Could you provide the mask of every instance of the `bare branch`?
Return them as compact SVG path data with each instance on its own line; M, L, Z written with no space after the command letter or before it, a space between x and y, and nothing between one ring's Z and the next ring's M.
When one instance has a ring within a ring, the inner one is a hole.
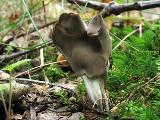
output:
M109 3L109 4L97 2L85 0L66 0L69 2L74 4L77 3L80 5L85 6L83 5L87 5L87 7L92 8L98 10L102 10L100 14L102 14L103 17L106 17L112 15L110 14L118 15L122 13L123 12L135 10L142 10L149 9L153 8L160 7L160 0L154 1L141 1L133 3L125 4L116 4L113 2Z
M52 45L53 43L53 41L51 40L49 41L45 44L43 44L37 47L30 50L22 51L15 53L13 53L9 55L1 55L0 58L0 62L1 60L6 62L7 61L11 60L18 57L28 54L34 51L36 51L49 45Z
M80 5L85 6L85 5L90 8L92 8L96 10L101 10L105 8L108 4L104 3L97 2L84 0L67 0L69 3L76 4L76 3Z

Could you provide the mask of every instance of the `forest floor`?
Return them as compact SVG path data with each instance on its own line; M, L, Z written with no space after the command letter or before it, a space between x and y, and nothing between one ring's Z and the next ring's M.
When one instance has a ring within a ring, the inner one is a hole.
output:
M66 12L78 12L83 20L88 22L92 16L98 14L98 11L88 8L62 2L46 0L45 2L38 0L18 1L0 0L0 6L2 9L0 12L0 112L0 120L4 120L8 115L8 119L19 120L86 120L93 120L97 119L104 120L159 120L160 118L160 15L156 13L160 13L160 8L153 9L142 11L135 11L129 12L116 16L111 16L104 19L110 35L112 39L112 66L106 75L105 87L108 92L109 90L110 108L110 113L100 113L89 107L85 87L81 78L76 76L63 56L51 42L49 35L61 13Z

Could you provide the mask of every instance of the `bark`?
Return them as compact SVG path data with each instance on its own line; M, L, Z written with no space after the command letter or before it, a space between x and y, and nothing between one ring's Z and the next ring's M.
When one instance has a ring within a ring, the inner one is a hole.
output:
M160 0L154 1L141 1L133 3L125 4L115 4L114 2L108 3L110 4L97 2L85 0L66 0L69 2L74 4L76 3L80 5L85 6L85 5L90 8L92 8L96 10L101 10L100 15L101 13L104 18L113 14L116 15L118 15L122 13L127 11L138 10L144 10L153 8L160 7Z

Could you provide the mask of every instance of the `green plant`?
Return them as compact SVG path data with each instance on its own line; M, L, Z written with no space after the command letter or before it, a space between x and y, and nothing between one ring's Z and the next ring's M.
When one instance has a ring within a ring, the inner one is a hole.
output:
M22 66L26 66L27 68L31 68L31 59L26 59L18 61L17 62L7 66L2 69L6 71L12 72L16 70L19 70Z
M158 22L152 26L153 25L145 23L144 29L142 35L142 37L139 36L138 32L133 34L126 39L125 42L120 45L117 49L113 51L112 56L113 63L112 68L108 73L108 77L106 81L106 87L109 91L110 98L114 101L122 101L126 99L130 93L143 83L145 83L149 80L153 78L158 72L159 71L160 45L160 36L158 33L160 32L159 27L160 23ZM155 120L160 119L159 108L158 102L154 102L152 103L153 100L160 100L160 89L159 80L156 80L152 83L150 83L146 85L138 90L136 92L129 102L128 104L121 104L120 107L120 116L123 117L127 117L134 118L137 120ZM114 37L113 42L113 49L119 42L118 37L119 38L123 38L131 32L134 30L130 27L122 27L121 30L118 28L113 28L112 31L118 38L115 38L117 37Z
M44 55L45 61L55 62L57 57L56 52L56 51L55 47L51 46L49 46L45 48L44 51Z
M76 89L77 91L77 100L80 101L81 97L82 96L83 96L86 91L86 89L84 83L80 83L80 85L79 83Z
M84 117L80 117L80 119L78 120L86 120L86 118Z
M69 100L66 92L62 90L59 90L61 91L54 93L58 96L59 96L61 102L65 103L63 104L69 105L70 103L70 101Z
M11 54L14 50L15 49L11 46L7 46L5 49L5 51L9 54Z
M65 73L60 69L58 65L53 65L49 66L49 67L45 69L45 73L51 82L57 82L59 79L67 76L67 73Z
M153 109L152 109L151 105L145 106L144 104L136 102L131 101L127 104L122 104L120 107L120 113L121 117L132 117L136 119L137 120L157 120L158 118L159 117L155 114Z

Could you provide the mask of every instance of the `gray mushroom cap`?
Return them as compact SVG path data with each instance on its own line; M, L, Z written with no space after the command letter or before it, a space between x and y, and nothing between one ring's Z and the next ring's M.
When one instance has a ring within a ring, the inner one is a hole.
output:
M109 58L111 54L111 41L107 32L105 26L103 19L100 15L93 17L87 27L86 29L85 26L79 15L72 13L65 13L60 16L58 23L56 24L52 34L52 38L54 42L54 43L60 52L65 56L74 72L78 75L82 75L84 74L89 77L96 77L105 74L106 68L108 65Z

